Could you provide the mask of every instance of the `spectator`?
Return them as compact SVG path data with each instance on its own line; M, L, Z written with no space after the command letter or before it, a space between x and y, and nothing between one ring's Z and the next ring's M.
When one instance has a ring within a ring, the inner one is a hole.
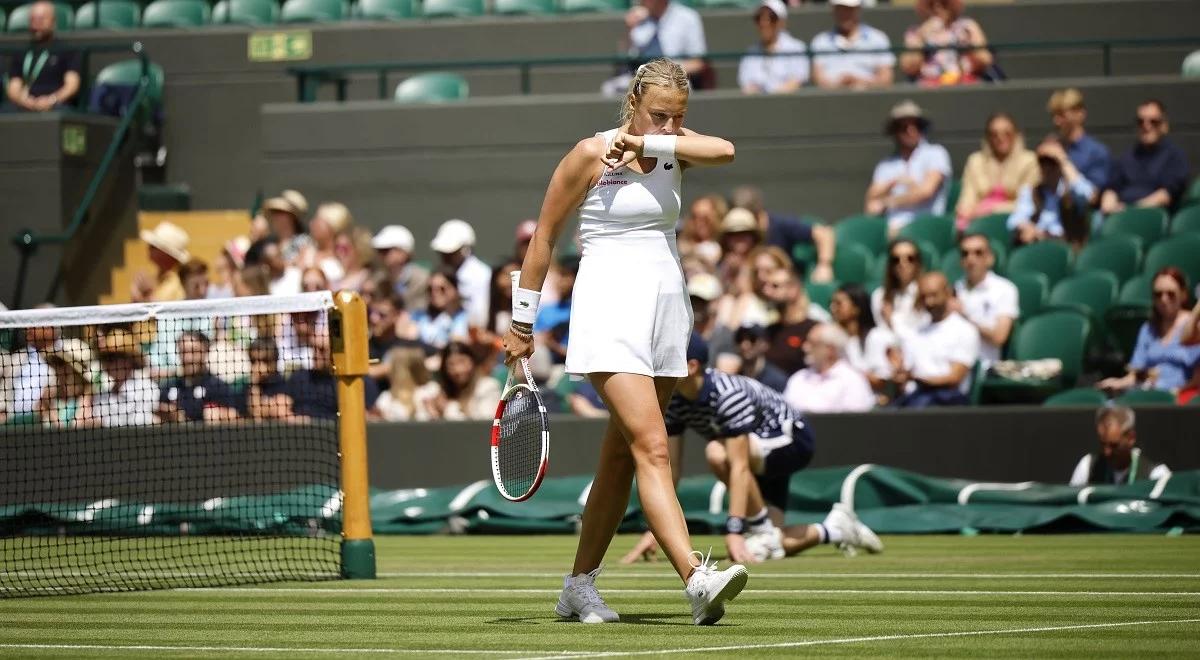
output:
M967 84L995 78L994 59L987 47L987 39L981 27L975 20L963 16L964 0L917 0L915 8L922 23L907 30L904 39L906 50L900 57L900 68L908 78L923 86L933 86Z
M344 274L342 278L336 282L335 289L361 292L372 275L375 252L372 246L372 236L367 230L358 227L354 227L349 230L338 234L335 240L335 251Z
M816 35L811 42L813 57L813 81L822 88L860 90L873 88L890 87L893 83L893 68L896 62L895 56L890 52L891 42L885 33L861 22L862 0L830 0L833 10L834 28Z
M329 284L323 270L317 267L311 267L304 269L301 275L301 289L302 293L308 293L326 291L330 290Z
M155 328L152 342L148 350L152 378L160 380L172 376L178 375L180 369L179 354L177 347L177 341L181 334L188 331L200 332L211 338L215 324L224 329L227 322L244 320L231 318L214 318L203 315L179 318L160 318L153 322ZM208 269L206 264L198 259L192 258L178 268L178 274L187 300L202 300L208 297ZM225 367L234 365L220 365ZM261 269L265 272L265 266Z
M152 279L143 272L135 274L131 290L131 301L136 302L160 302L181 300L185 298L185 293L177 271L179 266L191 259L188 252L189 236L185 231L172 223L164 221L160 223L152 230L141 230L140 235L141 240L148 245L149 260L157 267L157 275Z
M1099 194L1105 187L1111 165L1111 157L1107 147L1086 133L1084 126L1087 118L1087 112L1082 93L1073 87L1053 92L1047 106L1057 130L1057 135L1048 136L1037 151L1052 156L1061 163L1065 160L1092 185L1093 195L1088 201L1090 206L1099 203ZM1069 168L1063 164L1064 173Z
M573 255L567 255L559 258L555 265L557 298L554 302L542 304L537 313L537 317L533 328L539 344L545 347L551 355L553 364L565 364L569 332L569 326L573 289L580 264L580 257Z
M234 297L236 295L234 283L237 276L237 272L243 268L245 255L251 244L249 238L245 236L239 236L226 242L217 256L214 266L214 279L208 288L207 298L218 299Z
M288 315L286 321L282 324L278 346L281 356L280 361L285 371L291 372L300 369L313 369L313 347L317 336L327 332L327 327L322 324L327 322L319 312L296 312Z
M514 242L514 256L519 268L523 263L531 241L536 231L537 223L536 219L527 219L518 224L515 231Z
M384 356L403 342L398 332L398 326L408 321L403 298L394 294L389 295L385 294L375 298L368 307L368 317L370 332L368 340L368 354L371 361L379 361L370 368L372 377L379 379L386 377L387 365L383 364Z
M876 325L871 309L869 296L861 285L854 283L840 285L831 298L830 309L834 321L848 335L843 357L849 365L864 375L876 391L881 390L892 375L887 355L888 349L896 345L896 336L885 327Z
M353 219L349 210L345 205L337 202L327 202L318 206L314 215L309 224L309 232L313 245L308 249L303 251L297 267L304 268L315 266L321 268L329 282L339 282L345 275L344 269L335 251L336 237L350 230L353 226Z
M12 58L8 73L7 94L9 101L22 111L43 112L70 107L81 86L80 63L79 55L75 50L62 46L55 40L56 18L55 4L48 1L39 1L30 6L29 17L30 46L23 55L17 55Z
M742 57L738 69L738 85L744 94L778 94L794 92L800 88L808 81L810 74L810 65L804 42L792 36L786 29L787 9L783 0L763 0L754 12L754 20L758 32L759 42L750 47L748 54ZM790 53L796 55L780 55Z
M1184 337L1191 334L1191 329L1200 319L1200 304L1190 314L1187 310L1188 288L1186 275L1175 266L1167 266L1156 272L1152 281L1153 303L1149 320L1141 326L1126 375L1118 378L1106 378L1098 383L1099 388L1112 391L1122 391L1135 387L1168 391L1177 391L1187 383L1196 362L1200 357L1200 345L1185 345Z
M290 265L297 263L302 253L313 245L312 240L303 230L302 213L293 200L286 196L281 195L267 200L263 203L262 210L268 221L273 235L277 239L280 251L285 262ZM300 194L293 191L288 191L294 196Z
M1159 100L1147 100L1138 106L1136 118L1138 143L1116 161L1101 200L1101 210L1106 214L1116 213L1128 207L1155 207L1174 211L1186 189L1189 178L1189 167L1186 155L1180 147L1168 140L1169 125L1165 107Z
M627 32L625 43L631 63L630 70L605 82L601 92L608 96L625 95L637 66L659 57L669 57L682 67L688 76L693 88L702 89L713 86L705 78L710 69L704 60L707 50L704 28L699 13L685 4L668 0L641 0L625 13L624 19Z
M442 368L439 380L440 387L422 402L432 419L459 420L486 420L492 418L501 394L499 384L483 371L478 357L468 344L456 340L446 345L442 352L441 359Z
M415 310L412 314L412 320L417 325L419 341L438 349L444 348L451 340L467 341L469 334L469 329L467 313L462 304L454 271L444 267L432 272L428 284L429 304L424 310Z
M1018 192L1024 187L1037 186L1039 174L1036 155L1025 147L1022 134L1011 116L1002 111L989 116L986 126L986 133L981 150L969 155L962 177L962 188L956 210L959 230L965 229L970 220L990 214L1011 213L1014 209Z
M733 202L735 207L743 208L753 214L757 225L758 235L762 237L766 245L778 247L785 253L800 273L808 272L808 267L812 266L810 280L817 282L830 282L833 277L832 265L836 244L835 231L829 226L811 224L796 218L766 212L762 193L759 188L751 186L740 186L733 191ZM795 248L800 245L814 245L817 253L817 264L809 264L795 261Z
M512 287L512 278L511 274L521 268L521 262L514 258L503 260L492 272L491 287L489 298L489 321L485 329L493 335L496 341L500 341L507 330L511 321Z
M876 325L884 327L899 336L912 332L928 322L928 315L918 305L918 280L924 271L921 254L917 245L909 239L896 239L889 244L887 265L883 286L875 289L871 296L871 308Z
M465 307L470 324L475 327L486 327L488 319L489 302L488 298L492 271L487 265L472 253L476 240L475 233L471 225L462 220L452 219L443 223L439 228L431 244L432 249L440 255L442 265L455 273L457 291L461 292L463 306Z
M602 398L589 381L584 380L580 382L568 396L567 403L570 412L581 417L592 418L605 418L610 415Z
M713 275L706 273L699 273L688 279L687 288L693 314L694 326L693 330L708 342L710 353L715 358L723 353L732 353L736 348L733 330L718 322L718 306L722 298L722 288L718 279Z
M736 207L729 210L722 220L721 229L722 266L726 268L734 268L744 265L748 265L749 254L762 243L763 231L754 213L744 208Z
M809 301L798 275L790 268L772 271L765 285L765 293L778 315L778 320L767 327L767 339L770 345L766 354L766 359L790 376L805 366L803 344L810 330L817 322L809 317Z
M0 412L0 422L10 421L14 418L32 415L46 388L52 385L52 370L48 362L48 355L57 348L60 342L58 328L49 326L31 326L25 330L25 350L12 353L0 353L0 358L3 362L4 390L4 410Z
M117 427L155 424L156 420L154 414L158 404L159 389L142 371L145 364L141 346L130 331L118 328L110 328L99 340L99 360L101 369L109 381L107 391L97 395L94 402L94 411L100 425L107 427Z
M950 300L950 309L960 314L977 329L980 339L979 358L986 366L1000 359L1002 349L1007 342L1019 313L1019 295L1016 286L1010 281L994 273L995 256L988 238L981 234L966 234L959 241L960 261L964 276L954 284L956 297Z
M245 390L241 407L243 415L255 420L286 420L291 414L293 403L288 393L287 384L279 371L279 352L275 340L268 338L259 338L251 342L248 350L250 366L250 381Z
M772 276L779 271L793 271L793 264L787 254L777 246L765 246L757 249L751 254L751 270L755 293L760 301L766 301L770 305L771 296L768 290L771 286ZM811 301L808 297L801 281L801 295L807 306L807 316L818 322L830 321L830 317L828 312L819 305ZM770 309L765 309L762 317L772 322L775 317Z
M429 419L429 412L426 406L417 404L422 399L428 399L437 395L438 387L425 365L425 353L417 346L401 346L388 351L387 360L389 388L380 394L375 406L382 418L387 421L425 421Z
M1035 186L1023 186L1019 192L1015 207L1007 222L1007 227L1015 236L1016 243L1024 245L1053 238L1067 241L1074 249L1079 249L1086 243L1090 232L1089 201L1096 193L1091 184L1071 163L1061 148L1042 146L1037 150L1039 181Z
M429 274L427 269L412 262L412 256L415 244L413 235L406 227L399 225L387 225L372 238L372 244L381 260L388 276L389 283L396 294L403 296L406 308L416 309L427 305L427 285Z
M770 347L768 342L766 328L760 325L738 327L733 336L737 351L736 355L717 356L718 369L734 374L742 375L755 380L778 392L782 393L788 382L788 375L779 368L767 361L766 354ZM724 363L730 357L737 358Z
M211 373L209 366L210 339L204 333L196 331L185 331L178 337L177 346L181 375L167 378L160 388L158 412L160 420L173 422L190 421L220 421L231 420L237 418L236 398L231 388L223 381Z
M1070 479L1069 485L1075 487L1094 485L1123 485L1146 479L1158 480L1171 475L1171 471L1165 464L1157 463L1144 456L1136 445L1135 412L1129 407L1110 404L1098 409L1095 417L1100 449L1081 458Z
M35 409L38 419L46 426L54 428L73 428L94 426L98 423L93 406L93 390L91 378L93 370L93 353L87 343L79 339L70 338L61 341L44 356L55 378L45 387Z
M807 367L794 374L787 380L783 398L792 406L806 413L866 412L874 407L875 397L865 376L849 365L844 359L848 336L837 324L824 323L815 326L809 333L804 346Z
M288 377L285 390L292 402L291 418L301 420L308 419L333 420L337 418L338 406L336 391L336 380L332 372L330 347L328 334L324 333L311 334L309 348L311 349L312 367L295 371ZM375 380L371 378L364 378L364 408L369 409L374 407L379 394Z
M980 341L977 329L949 306L951 289L944 275L937 271L920 276L919 292L923 306L929 315L929 322L912 334L901 336L903 350L901 355L892 352L893 382L904 392L894 402L895 406L918 408L934 406L964 405L968 403L967 394L971 384L971 371L979 357Z
M679 252L685 257L697 257L710 269L715 268L720 261L722 253L720 241L721 222L729 210L727 201L721 195L708 194L698 198L691 204L688 215L683 219L678 236Z
M289 265L283 257L279 241L272 235L254 242L247 251L245 259L246 268L258 268L264 272L268 281L268 290L271 295L294 295L300 293L302 276L299 269Z
M928 214L939 215L945 212L947 197L947 183L952 175L951 160L944 146L928 142L926 138L930 123L919 106L911 100L905 100L893 107L885 124L885 134L892 136L896 151L876 164L864 204L865 212L872 215L887 215L889 232L893 235L919 215Z
M202 300L208 298L210 284L208 276L208 266L204 261L194 258L179 266L179 275L184 291L186 300Z

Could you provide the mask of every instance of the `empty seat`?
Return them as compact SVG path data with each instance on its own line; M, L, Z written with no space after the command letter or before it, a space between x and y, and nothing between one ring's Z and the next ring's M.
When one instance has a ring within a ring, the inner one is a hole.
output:
M512 15L523 14L527 15L552 14L557 12L556 0L494 0L493 11L497 14Z
M142 17L142 26L147 27L193 27L207 24L211 19L209 5L203 0L156 0L145 7Z
M418 103L435 103L467 99L469 95L469 86L463 77L453 73L439 72L431 72L413 76L401 82L396 88L394 98L397 102Z
M212 24L267 25L278 23L280 16L280 10L278 4L273 0L221 0L213 7L212 16Z
M832 282L821 283L807 282L805 288L811 302L816 303L828 311L832 297L838 285Z
M1074 386L1082 371L1084 356L1091 330L1091 323L1085 315L1069 310L1051 310L1024 320L1016 331L1010 345L1009 357L1020 361L1056 358L1062 362L1062 372L1058 382L1049 384L1017 382L998 377L986 379L984 386L985 391L1008 390L1011 395L1002 397L1009 400L1015 399L1039 398L1049 394L1046 385L1051 385L1053 390Z
M1047 303L1047 307L1073 309L1089 315L1097 323L1102 320L1108 310L1117 298L1118 288L1116 277L1111 273L1104 271L1092 271L1066 278L1055 285L1051 292Z
M1110 215L1104 219L1100 232L1102 236L1110 236L1114 234L1129 234L1139 237L1142 242L1143 248L1147 248L1162 238L1165 234L1167 225L1168 215L1165 210L1157 208L1129 208L1123 211Z
M1128 406L1161 405L1175 405L1176 396L1169 391L1157 390L1130 389L1115 399L1115 403Z
M1151 279L1153 274L1147 273L1142 273L1127 280L1121 287L1117 301L1122 304L1137 305L1148 307L1153 303L1151 291L1152 285Z
M354 17L370 20L403 20L412 18L415 14L412 0L359 0L352 12Z
M1148 274L1152 275L1165 266L1176 266L1187 275L1189 283L1194 286L1200 278L1200 234L1184 233L1172 237L1153 246L1146 255L1144 271Z
M88 2L79 7L75 17L75 29L133 29L141 24L141 10L139 5L131 0L100 0L97 12L97 2Z
M1048 278L1040 272L1021 272L1017 273L1010 273L1008 277L1018 289L1019 299L1019 306L1021 318L1028 318L1039 312L1044 305L1049 293L1049 287Z
M94 85L126 85L133 86L137 85L142 74L142 65L140 59L129 59L109 65L100 70L94 81ZM164 79L163 69L160 65L150 62L148 67L149 85L147 92L147 101L154 105L161 104L163 91Z
M861 215L845 217L835 225L835 232L839 246L849 243L855 243L866 247L872 256L884 253L887 243L887 220L881 216Z
M1057 393L1045 400L1043 405L1047 407L1071 407L1080 406L1094 408L1103 405L1107 400L1103 393L1093 388L1076 388Z
M479 16L484 14L484 0L424 0L422 10L423 17L462 17Z
M561 10L566 13L616 12L623 12L629 8L629 4L628 0L562 0L561 6Z
M963 271L961 265L960 253L958 248L952 248L944 253L937 268L944 274L951 284L963 277Z
M945 215L923 215L917 217L899 231L899 236L929 243L937 255L941 255L955 243L955 228L953 216ZM926 266L933 267L933 263Z
M1170 230L1172 235L1184 233L1200 233L1200 206L1191 206L1181 210L1176 214L1172 220Z
M986 235L991 239L1004 245L1008 245L1012 242L1010 233L1007 227L1007 222L1009 215L1001 213L988 215L977 218L969 224L966 233L978 233Z
M29 3L16 7L10 12L5 29L9 32L27 32L29 28L29 13L33 3ZM74 11L71 5L63 2L55 2L55 15L56 31L62 32L71 30L74 23Z
M1140 259L1140 240L1124 235L1114 235L1107 238L1098 239L1089 243L1077 256L1075 266L1076 272L1104 271L1113 273L1122 283L1137 273Z
M283 23L312 23L340 21L348 15L348 7L340 0L286 0L282 6L281 15Z
M859 243L850 242L837 245L833 266L835 280L845 283L849 282L860 283L867 282L871 277L875 260L874 254L865 246Z
M1070 252L1068 247L1063 243L1055 241L1043 241L1021 247L1014 251L1009 258L1006 272L1011 276L1020 272L1039 272L1046 275L1051 286L1066 276L1070 268Z

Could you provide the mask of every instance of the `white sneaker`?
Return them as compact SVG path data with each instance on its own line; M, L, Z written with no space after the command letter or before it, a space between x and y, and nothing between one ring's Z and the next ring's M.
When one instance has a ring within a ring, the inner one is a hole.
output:
M560 617L575 618L584 623L606 623L619 621L619 615L610 608L599 594L595 586L595 581L603 568L597 568L591 572L572 576L568 575L564 577L564 587L555 610Z
M782 531L777 527L773 527L768 530L747 534L745 538L746 548L757 561L765 561L769 559L783 559L786 554L782 544L783 536Z
M736 564L722 571L717 571L715 562L710 564L707 556L703 556L697 551L692 552L699 558L699 562L687 583L685 594L691 606L695 625L712 625L719 621L725 614L724 602L733 600L744 588L748 579L748 573L744 566Z
M854 556L859 548L864 549L873 554L883 551L883 545L877 535L858 519L852 510L842 503L836 503L825 519L823 524L828 528L836 529L841 533L842 539L838 544L838 548L848 556Z

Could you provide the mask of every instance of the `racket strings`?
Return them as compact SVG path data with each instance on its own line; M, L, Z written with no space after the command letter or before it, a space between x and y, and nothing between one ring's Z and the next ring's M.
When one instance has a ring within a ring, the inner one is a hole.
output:
M537 478L542 464L544 420L537 397L531 392L521 390L517 392L507 403L500 421L500 439L498 447L498 463L500 478L506 492L515 497L519 497L529 492Z

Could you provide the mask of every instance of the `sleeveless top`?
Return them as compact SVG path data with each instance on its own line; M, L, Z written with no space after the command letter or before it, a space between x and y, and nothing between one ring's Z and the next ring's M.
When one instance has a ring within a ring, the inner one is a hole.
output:
M611 172L606 167L596 185L589 189L579 209L579 238L583 256L592 255L617 246L624 250L634 246L662 246L669 249L672 256L677 254L675 247L675 233L681 207L681 169L679 163L673 159L660 158L650 172L641 174L626 166ZM613 129L596 135L604 137L607 144L614 140L619 129Z

